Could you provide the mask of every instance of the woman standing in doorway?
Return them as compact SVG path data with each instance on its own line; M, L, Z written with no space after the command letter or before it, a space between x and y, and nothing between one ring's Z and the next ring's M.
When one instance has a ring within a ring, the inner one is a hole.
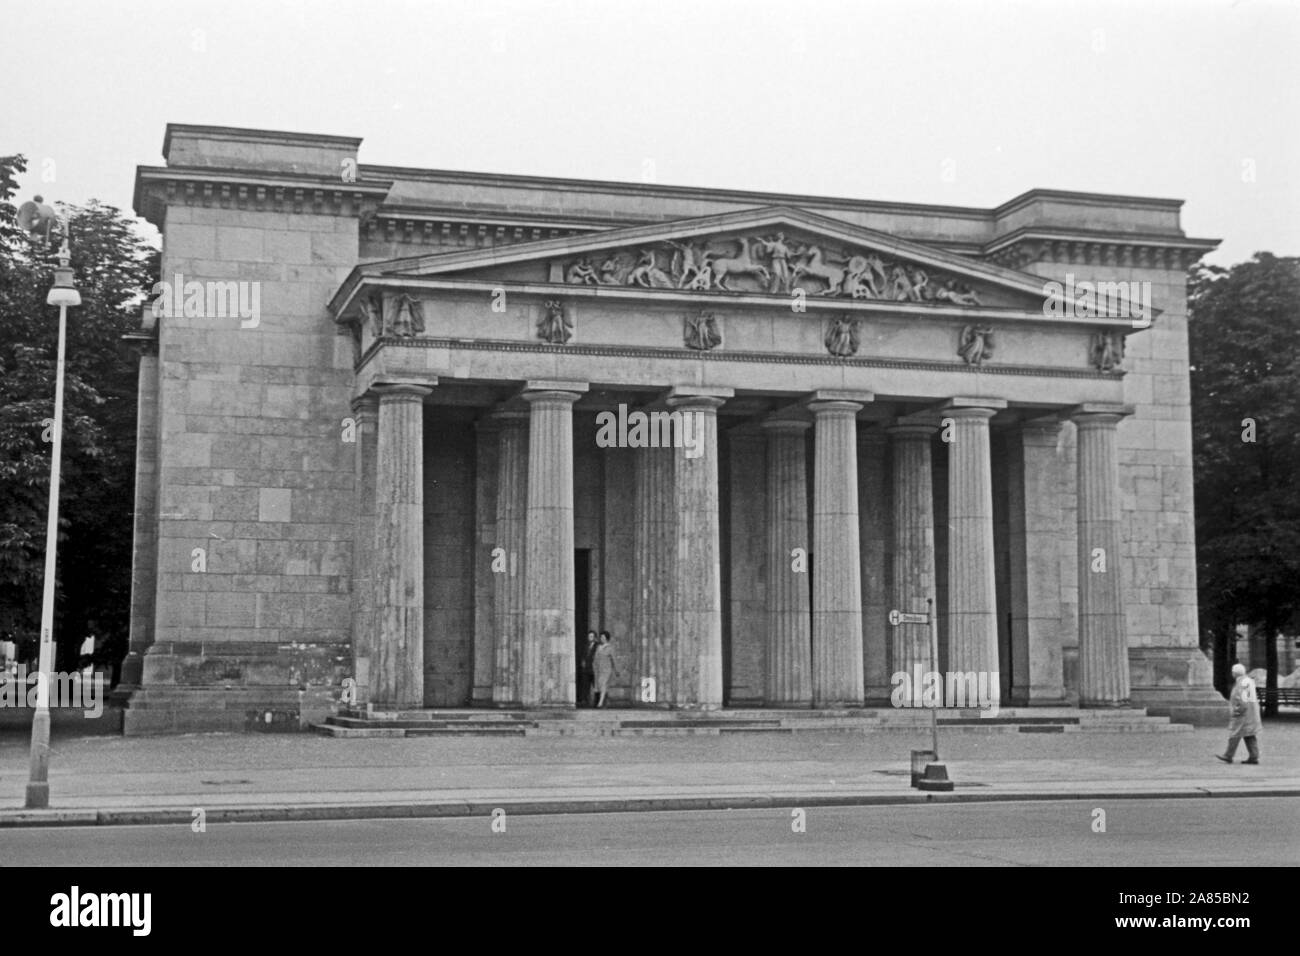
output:
M593 706L594 699L593 656L598 645L597 631L589 630L586 636L586 641L577 664L577 706Z
M610 633L606 631L601 631L598 644L595 650L592 660L595 681L598 698L597 707L604 707L609 683L612 676L618 676L619 672L613 652Z

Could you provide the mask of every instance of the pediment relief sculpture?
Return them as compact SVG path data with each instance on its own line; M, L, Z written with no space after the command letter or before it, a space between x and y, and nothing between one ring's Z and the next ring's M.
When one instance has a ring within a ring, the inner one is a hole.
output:
M788 296L798 290L807 296L965 305L981 305L979 294L960 279L873 252L832 246L815 239L791 239L783 232L752 236L721 236L702 239L670 240L635 249L615 250L605 254L580 257L564 264L564 280L567 284L625 286L705 292L760 293Z

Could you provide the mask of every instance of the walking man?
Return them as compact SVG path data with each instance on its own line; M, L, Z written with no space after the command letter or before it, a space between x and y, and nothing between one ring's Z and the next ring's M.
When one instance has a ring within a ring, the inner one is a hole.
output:
M1226 753L1215 757L1226 763L1232 763L1239 741L1244 738L1248 754L1245 764L1259 764L1257 741L1262 726L1256 686L1253 680L1246 675L1245 667L1238 663L1232 669L1234 684L1229 700L1230 710L1229 737Z

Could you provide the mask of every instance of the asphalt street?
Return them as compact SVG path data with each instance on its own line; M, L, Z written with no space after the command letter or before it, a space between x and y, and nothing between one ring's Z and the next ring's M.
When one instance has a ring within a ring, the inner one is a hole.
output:
M1219 865L1228 859L1249 860L1255 865L1293 865L1300 857L1300 797L1024 802L934 806L811 808L804 811L804 832L795 832L799 817L790 810L764 810L508 816L494 825L492 818L219 824L196 834L190 825L44 828L0 831L0 865L112 866L183 865L401 866L664 865L1034 866L1053 865L1113 866Z

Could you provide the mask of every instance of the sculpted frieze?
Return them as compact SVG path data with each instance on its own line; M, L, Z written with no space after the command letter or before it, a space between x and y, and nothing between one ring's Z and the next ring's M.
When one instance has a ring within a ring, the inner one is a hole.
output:
M959 278L886 257L874 251L827 245L817 241L788 238L784 232L752 236L722 236L681 241L667 240L635 249L617 250L593 256L584 256L563 263L564 281L569 284L618 286L708 292L789 295L799 291L806 296L964 305L981 305L979 294Z

